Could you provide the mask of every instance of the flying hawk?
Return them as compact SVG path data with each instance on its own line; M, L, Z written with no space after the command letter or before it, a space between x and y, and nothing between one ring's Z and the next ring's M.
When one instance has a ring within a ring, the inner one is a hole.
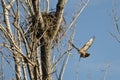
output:
M79 53L81 57L85 58L89 56L91 54L87 53L87 51L91 46L92 45L95 38L96 37L93 37L81 48L80 49L75 46L75 45L71 43L74 48L77 49L77 50Z

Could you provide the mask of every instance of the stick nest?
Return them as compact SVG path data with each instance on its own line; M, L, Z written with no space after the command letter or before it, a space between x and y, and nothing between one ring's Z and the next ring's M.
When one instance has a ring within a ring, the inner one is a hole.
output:
M56 12L49 12L51 13L42 12L42 16L45 26L44 24L44 29L41 29L40 23L38 19L38 21L34 19L36 18L34 16L29 18L29 23L33 24L32 25L30 28L28 32L28 39L29 37L29 40L31 35L36 36L37 40L38 39L42 36L40 35L47 36L47 39L52 39L54 32L56 32L55 29L57 26L57 17ZM65 27L66 23L64 19L64 16L60 26L58 32L57 30L57 35L55 36L54 43L58 43L59 41L62 37L65 31ZM42 33L41 30L44 30Z
M55 12L52 12L48 13L42 13L42 15L44 22L45 26L45 30L47 34L47 35L50 39L52 37L54 32L55 32L55 27L57 27L57 17L55 16L57 16ZM55 42L59 42L57 41L62 37L65 30L65 22L64 17L63 17L60 27L54 40Z

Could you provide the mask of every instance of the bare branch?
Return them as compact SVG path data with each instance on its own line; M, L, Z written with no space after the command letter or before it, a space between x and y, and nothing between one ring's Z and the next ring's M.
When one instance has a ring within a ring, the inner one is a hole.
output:
M58 62L60 62L61 59L69 52L74 48L70 48L70 49L63 53L59 58L53 65L52 68L56 67Z
M73 19L68 26L65 31L60 38L58 42L59 43L61 41L62 37L66 35L66 34L69 30L75 23L80 15L88 4L89 2L89 0L86 1L88 2L84 3L83 2L83 7L81 8L80 9L75 16L74 18L73 16ZM57 45L57 44L56 43L56 45Z
M6 30L7 28L8 33L12 35L11 26L10 25L9 16L8 13L9 15L8 10L10 7L9 8L10 3L9 5L6 5L5 1L3 0L1 0L3 9L4 15L4 19L6 26ZM15 0L12 0L11 3L12 4L14 1ZM7 7L8 6L8 9Z
M118 4L117 0L112 0L113 2L112 1L113 5L113 10L112 8L113 18L114 26L117 33L115 34L110 33L112 37L116 39L118 42L119 44L120 42L120 29L118 23L119 25L119 21L120 17L118 16L119 12L118 14L118 9L117 5L118 7L117 2Z
M55 32L54 33L51 41L53 41L55 38L60 27L61 23L63 19L63 15L64 9L66 2L66 0L58 0L58 2L56 8L57 20L57 24L54 30Z
M6 8L9 10L15 1L16 0L11 0L7 6L6 4Z
M107 73L110 66L110 64L106 64L103 77L102 76L102 80L106 80Z
M50 4L50 2L51 1L47 0L46 1L47 5L46 3L47 7L46 10L48 14L49 10Z
M67 29L63 35L65 35L68 31L75 23L80 15L88 4L89 2L89 0L87 0L87 2L83 4L83 7L77 12L77 16L76 14L75 16L71 22Z
M115 37L116 41L118 41L120 44L120 40L119 37L110 32L110 34L114 39Z
M10 35L0 23L0 29L8 40L11 42L12 40L11 33Z
M3 55L5 54L1 51L0 52L2 55L5 61L8 63L11 68L15 73L16 74L19 76L17 72L15 70L12 64L6 59L9 59L5 56L7 55Z
M67 54L62 67L59 77L59 80L63 80L62 79L66 66L67 65L70 53L68 51ZM73 41L73 40L75 32L75 27L73 31L71 34L70 39L72 43ZM68 48L69 49L67 50L72 49L71 46L71 44L69 43Z
M1 66L1 75L0 76L2 79L3 80L5 79L4 74L4 57L2 53L1 58L2 56L2 60L1 63L2 61ZM1 53L1 52L0 51L0 53Z
M34 66L36 65L32 62L26 57L24 55L19 48L15 43L13 39L11 37L1 25L0 24L0 29L9 40L10 43L13 44L14 48L13 46L12 50L16 50L22 57L32 65Z
M19 31L24 42L27 54L28 55L30 47L28 41L27 41L24 33L22 29L19 27L18 26L15 22L14 24L14 27Z
M24 10L28 16L31 16L31 14L29 10L28 11L27 6L28 4L26 3L28 2L23 3L23 1L20 1L21 4ZM26 6L25 3L27 4L27 5Z
M27 73L26 72L27 66L24 62L25 62L23 58L22 60L23 64L22 62L22 66L23 70L24 80L27 80Z

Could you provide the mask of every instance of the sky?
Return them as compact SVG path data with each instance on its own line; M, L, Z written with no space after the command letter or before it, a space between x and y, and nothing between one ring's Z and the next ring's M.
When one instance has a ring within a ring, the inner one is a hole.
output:
M70 57L66 68L65 73L63 77L63 80L76 80L76 72L78 68L78 80L103 80L104 74L105 74L106 79L104 80L119 80L120 78L120 68L119 70L120 64L120 43L117 42L110 34L110 32L114 33L115 31L112 13L112 0L90 0L89 4L87 6L81 14L77 22L76 23L76 31L74 40L74 44L78 47L82 47L91 37L95 36L95 40L93 44L89 50L87 51L91 54L90 55L89 57L84 59L82 57L79 63L79 56L79 55L76 50L74 50L70 53L76 55L70 55ZM80 2L79 1L81 0L67 0L67 4L65 8L64 17L65 15L68 20L70 16L73 15L73 12L76 12L78 8L79 9ZM57 1L58 0L53 0L53 3L51 3L53 10L55 6ZM5 64L6 67L9 64ZM9 69L6 69L6 73L8 70ZM120 5L119 8L120 10ZM104 73L107 72L106 74ZM119 2L120 4L120 1ZM79 64L79 67L78 65Z
M120 64L120 57L119 59L120 53L120 43L117 42L110 34L110 32L114 33L115 31L113 19L112 12L112 0L90 0L90 2L89 3L80 16L76 24L76 31L75 35L74 44L78 47L80 47L86 43L91 37L95 36L95 40L92 46L88 51L90 53L90 57L89 57L85 59L81 59L79 65L79 69L78 76L79 74L78 80L103 80L104 74L106 72L107 72L105 75L106 79L105 80L118 80L120 79L120 68L119 70ZM70 57L67 68L63 77L63 80L75 80L76 78L76 69L78 64L79 56L78 56L76 51L74 49L74 52L72 52L77 54L74 56L70 56ZM74 2L70 2L69 4L75 5L76 3ZM68 0L68 2L71 1L73 0ZM78 5L80 3L78 2L77 2ZM71 9L70 14L72 11ZM69 12L69 10L66 11ZM119 0L118 2L120 2Z

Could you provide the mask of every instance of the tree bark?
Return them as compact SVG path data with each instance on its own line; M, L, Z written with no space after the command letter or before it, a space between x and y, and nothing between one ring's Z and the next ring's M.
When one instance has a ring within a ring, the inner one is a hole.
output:
M19 55L15 52L13 52L14 57L12 58L14 58L15 66L16 76L16 80L22 80L22 71L21 66L20 55Z
M42 46L41 47L41 57L42 71L42 79L45 80L52 80L52 75L51 62L51 41L46 37L45 37L41 39Z

